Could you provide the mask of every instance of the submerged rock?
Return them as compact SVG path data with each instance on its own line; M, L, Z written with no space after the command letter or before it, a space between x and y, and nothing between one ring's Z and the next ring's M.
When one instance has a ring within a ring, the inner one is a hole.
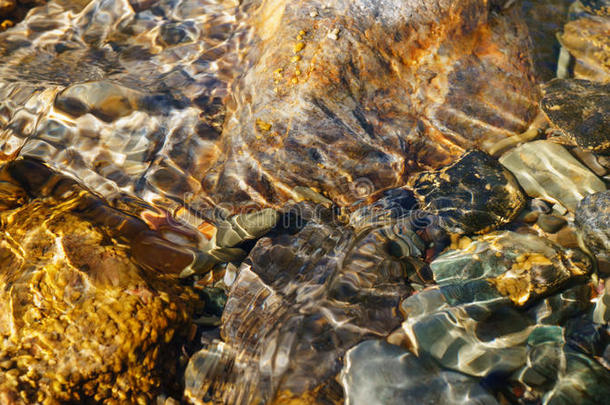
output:
M610 78L610 37L608 33L610 29L610 7L606 0L583 0L575 1L571 10L572 20L565 25L562 33L557 34L561 45L575 58L574 69L574 78L583 79L602 82L608 82Z
M218 341L192 355L189 360L185 373L185 388L184 397L192 404L205 404L204 399L211 394L212 400L217 403L232 404L245 404L256 403L260 398L258 394L258 362L246 353L242 353L223 342Z
M137 107L137 101L141 96L135 91L112 83L108 81L99 81L95 82L88 82L74 85L59 93L55 99L55 107L64 112L72 116L79 117L87 113L90 113L102 120L108 122L114 121L116 119L131 114Z
M348 405L386 405L416 403L463 404L497 404L496 399L482 388L476 379L456 372L443 370L434 364L433 359L419 358L402 348L380 341L369 340L361 343L348 351L345 357L345 365L341 374L341 379Z
M577 144L580 148L598 153L610 154L610 135L608 131L610 124L610 84L600 84L582 80L567 80L557 79L548 83L543 87L544 95L541 101L541 108L553 125L557 128L573 143Z
M196 214L188 219L208 218L215 204L230 203L232 212L249 211L253 206L278 208L299 196L294 187L312 187L342 207L380 190L403 185L410 174L448 164L470 148L490 149L499 141L526 130L537 112L539 92L533 77L527 29L515 7L504 8L505 2L436 0L432 2L387 0L381 2L336 0L329 3L310 0L303 3L269 0L231 1L194 0L161 3L95 0L88 3L61 2L39 8L19 26L0 34L0 128L4 131L3 154L42 157L57 169L69 171L108 199L124 191L172 212L185 209Z
M516 305L523 305L543 296L548 295L570 282L583 278L590 273L592 265L588 256L578 250L564 249L543 238L534 235L520 234L507 231L490 233L472 240L465 238L459 242L459 250L450 250L437 258L430 265L435 281L441 286L471 282L475 280L487 280L501 295L509 297Z
M494 373L506 373L517 369L525 364L526 356L525 341L535 326L533 321L511 305L510 300L502 297L486 282L482 281L459 285L451 285L435 289L425 290L405 300L400 306L406 319L402 327L409 339L408 346L414 348L416 354L428 354L443 366L469 375L482 377Z
M128 194L169 212L197 228L206 218L202 211L211 210L211 204L201 192L201 180L220 152L218 143L225 112L224 102L232 77L240 72L235 46L244 27L235 23L238 4L232 1L190 0L183 2L112 1L95 0L82 2L55 2L36 9L19 25L0 34L0 129L3 133L2 156L28 156L42 159L55 169L69 173L109 200Z
M596 176L578 161L562 146L547 140L541 140L527 143L513 149L501 156L500 162L514 174L521 186L530 197L537 197L560 204L571 211L575 211L580 200L589 194L606 190L606 185Z
M595 360L575 348L569 343L570 331L558 326L544 326L535 330L528 338L528 364L515 375L515 379L529 387L527 394L530 401L538 400L545 404L555 405L576 403L581 404L593 405L607 402L607 398L610 394L610 372Z
M560 325L565 323L567 319L590 309L591 290L590 286L576 286L535 303L527 308L518 308L507 298L503 297L487 282L480 280L463 283L454 283L422 291L406 299L401 305L401 309L406 319L401 328L406 338L404 344L411 348L417 355L431 356L443 366L469 375L481 377L492 376L502 376L518 370L526 365L528 352L527 343L531 334L543 325Z
M187 333L196 297L192 291L176 283L176 271L193 261L193 254L169 242L152 244L147 254L164 260L147 261L133 249L143 237L164 241L162 235L148 228L145 223L110 207L106 202L65 176L55 175L40 163L19 159L0 168L0 176L4 183L23 190L20 199L2 199L0 256L2 260L0 276L0 397L3 403L61 403L66 402L149 403L161 389L173 392L179 388L167 378L177 372L176 356L179 342Z
M567 19L569 6L574 0L547 0L543 1L531 0L523 0L519 2L523 11L524 18L528 26L534 49L533 54L537 73L543 81L551 80L556 77L557 67L557 62L559 51L559 45L557 41L557 33L561 30Z
M311 208L299 204L300 216L293 217L295 224L301 223L295 231L272 234L259 240L242 266L236 279L231 285L222 319L221 336L237 359L248 359L256 365L255 369L242 372L234 368L229 385L225 387L222 377L201 370L198 375L206 381L214 395L230 403L229 394L235 398L249 398L245 403L259 397L265 400L289 396L297 398L312 392L324 392L324 388L340 370L340 358L346 350L364 339L384 337L401 323L397 309L400 301L412 291L407 281L417 270L423 247L417 236L404 224L394 221L384 224L368 225L358 229L339 224L323 223Z
M567 221L563 218L558 216L552 215L543 214L538 217L536 222L539 227L545 232L550 233L556 233L566 225Z
M603 192L592 194L584 198L580 203L575 213L575 221L582 233L586 244L597 256L606 260L610 260L610 191Z
M425 172L410 179L409 185L414 191L416 196L420 201L422 210L438 215L442 227L452 232L459 233L482 233L487 232L514 219L525 204L525 198L517 182L511 173L503 167L492 157L481 151L471 151L462 156L454 163L437 171Z
M391 0L379 2L338 0L328 4L312 1L301 3L262 1L246 2L252 10L250 21L258 42L248 53L247 59L251 66L239 82L223 135L226 154L206 178L206 188L218 200L238 201L249 198L274 205L293 197L286 192L295 186L308 185L320 190L341 206L349 204L380 189L400 186L409 175L423 169L436 168L454 161L465 149L490 148L498 141L526 130L537 109L533 104L539 95L532 78L526 29L514 7L500 11L488 1L470 0L457 3L444 0L429 2ZM359 196L357 184L364 180L371 187Z

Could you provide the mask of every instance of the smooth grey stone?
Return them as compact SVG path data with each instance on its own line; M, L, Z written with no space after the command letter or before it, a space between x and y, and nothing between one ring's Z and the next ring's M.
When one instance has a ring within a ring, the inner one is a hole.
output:
M428 358L420 358L400 347L381 341L369 340L359 344L347 352L341 377L347 405L367 405L438 404L470 404L485 405L497 404L497 400L481 386L476 379L457 372L443 370Z
M514 379L519 381L529 387L528 394L532 402L547 405L565 405L578 404L595 405L608 403L607 399L610 395L610 372L594 359L570 345L567 329L557 326L540 326L533 331L528 339L528 358L527 365L514 375Z
M585 243L597 256L606 260L610 259L610 192L606 191L600 193L592 194L581 201L575 213L575 221L581 232Z
M500 162L515 175L520 185L530 197L538 197L551 202L560 204L572 211L576 209L579 201L587 195L606 190L606 185L594 174L577 160L562 146L547 140L541 140L524 144L507 152L500 158Z

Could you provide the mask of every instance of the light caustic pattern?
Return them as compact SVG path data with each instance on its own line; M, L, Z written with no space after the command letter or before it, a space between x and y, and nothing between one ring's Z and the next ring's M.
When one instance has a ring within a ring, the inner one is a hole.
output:
M0 34L0 158L26 168L37 158L63 175L36 193L23 192L29 205L61 204L65 196L53 194L68 177L77 179L83 197L93 190L107 200L90 197L93 207L119 211L120 227L69 211L64 225L93 226L94 243L119 244L117 256L131 258L142 272L114 290L144 295L140 274L167 290L156 259L170 255L180 267L230 261L201 254L210 232L223 247L234 249L246 236L254 240L269 229L255 221L280 220L275 210L232 219L228 230L202 223L217 211L232 213L258 208L283 208L293 201L313 199L325 208L317 212L305 202L298 209L306 221L291 233L273 233L258 242L232 279L220 332L224 342L213 342L191 362L186 372L186 396L196 403L210 393L218 403L244 403L298 397L306 403L343 400L338 376L345 352L364 339L383 338L401 325L399 303L431 280L423 261L427 248L411 222L426 222L427 217L402 221L416 204L407 191L400 188L380 204L382 214L367 217L367 205L384 190L404 186L413 174L457 162L466 150L477 148L492 152L497 144L526 130L536 115L539 95L533 72L527 30L511 1L463 0L304 1L114 0L77 1L57 0L32 10L22 23ZM149 401L161 383L156 373L148 386L139 384L141 374L155 368L157 339L137 342L148 362L141 370L129 353L116 352L124 388L113 393L105 377L84 392L74 392L68 400L94 396L116 400ZM78 267L69 256L68 230L43 221L35 227L45 231L48 243L67 267ZM450 399L489 397L472 384L473 378L433 369L437 385L453 379L463 386L460 392L438 394ZM169 309L173 324L159 330L181 329L190 298L171 291L178 305ZM483 173L511 192L513 179L499 165ZM171 306L158 293L151 305L133 310L157 320L157 312ZM125 320L130 315L119 311L115 325L123 342L131 343ZM147 229L130 240L121 233L134 217ZM332 203L347 209L351 227L333 220ZM349 364L357 364L360 351L393 352L378 344L349 352ZM524 201L505 215L493 213L493 227L512 219ZM427 176L454 185L462 180L441 170ZM27 183L2 178L7 191ZM465 208L449 218L458 221L467 210L470 193L466 191ZM34 274L45 274L56 268L43 262ZM25 281L28 300L39 285ZM420 368L419 360L405 354L403 362ZM76 311L74 324L88 320L83 311ZM52 399L57 387L50 385L45 393ZM360 376L342 376L344 385ZM20 346L9 353L25 353L28 349ZM10 386L11 393L31 389ZM22 231L15 223L8 233Z
M111 199L124 193L137 196L162 208L172 210L179 206L184 194L200 195L198 182L219 153L216 143L223 120L223 102L233 76L238 74L239 63L225 59L239 57L234 49L239 41L239 29L236 23L237 3L229 1L221 2L201 1L134 3L113 1L53 2L35 9L22 23L0 35L0 135L4 160L19 155L40 158L55 168L76 177L90 188Z
M433 3L385 1L369 10L371 3L338 1L332 3L267 1L164 1L160 2L95 0L87 4L59 1L34 9L22 23L0 35L0 138L4 160L17 155L39 157L61 171L73 174L92 189L111 199L125 192L195 222L215 204L230 203L234 212L253 205L277 208L300 196L293 188L305 186L321 191L342 206L363 197L359 179L367 179L366 193L402 184L411 173L449 163L469 147L493 148L494 143L525 130L535 114L538 95L531 70L527 31L512 7L498 15L487 1L472 0L455 4L444 0Z

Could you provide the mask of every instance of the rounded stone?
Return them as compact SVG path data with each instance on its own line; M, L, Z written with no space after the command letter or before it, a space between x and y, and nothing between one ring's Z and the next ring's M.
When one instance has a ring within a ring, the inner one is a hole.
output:
M589 195L581 201L575 214L575 221L582 233L584 240L587 245L595 254L600 256L607 260L610 258L610 191L606 191Z
M564 218L552 215L542 214L538 218L536 223L540 228L546 232L551 233L556 233L568 223Z

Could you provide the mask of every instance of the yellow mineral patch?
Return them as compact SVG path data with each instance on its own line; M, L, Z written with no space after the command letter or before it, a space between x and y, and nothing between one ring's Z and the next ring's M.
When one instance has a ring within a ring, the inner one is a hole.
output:
M458 249L463 250L468 248L472 242L472 240L468 237L465 236L458 240Z
M535 252L518 255L510 270L497 277L488 279L502 295L507 296L517 305L523 305L529 298L532 292L539 293L545 292L550 286L537 286L533 283L531 271L534 266L552 266L553 264L551 260L545 256Z
M0 25L0 30L5 30L9 28L14 26L14 23L10 20L4 20Z
M266 122L260 119L257 119L256 121L256 125L259 130L260 131L265 132L269 131L272 127L272 124Z
M300 395L294 393L289 390L285 390L278 392L271 404L274 405L309 405L322 403L319 398L320 397L324 398L324 404L335 405L343 404L343 400L338 396L335 398L320 393L324 390L324 386L319 386Z
M523 305L529 299L531 288L529 274L521 274L520 276L516 276L508 272L495 278L487 279L497 289L499 293L510 298L516 305Z

